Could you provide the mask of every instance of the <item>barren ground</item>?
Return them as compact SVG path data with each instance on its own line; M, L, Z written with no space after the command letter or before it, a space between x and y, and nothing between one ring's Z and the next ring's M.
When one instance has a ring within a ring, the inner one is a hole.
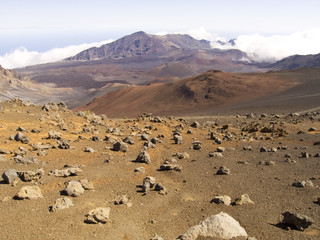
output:
M320 239L320 206L314 202L320 197L320 158L313 155L320 153L320 146L313 143L320 141L320 128L319 113L296 116L281 115L276 118L273 114L261 119L257 116L250 118L243 116L210 116L205 119L197 117L189 117L182 120L175 118L164 118L161 123L149 122L151 118L103 120L100 125L89 123L93 116L90 112L85 112L85 117L80 117L68 110L46 112L39 106L25 106L21 101L0 102L0 149L12 151L4 155L7 161L0 161L1 173L12 168L18 170L35 170L43 167L45 174L38 182L19 182L14 186L0 182L0 219L1 239L120 239L129 240L150 239L156 234L166 239L175 239L188 229L210 216L224 211L234 218L246 229L249 236L253 236L257 239L283 240L288 239ZM71 198L75 206L55 212L50 212L49 208L57 198L61 197L60 191L64 189L64 183L70 180L80 180L86 178L94 184L94 191L87 191L81 196ZM281 213L291 211L310 216L316 222L305 231L289 230L281 225ZM71 149L49 148L46 156L38 156L31 144L42 143L57 146L56 140L48 139L48 131L60 131L63 139L69 142ZM148 133L150 137L165 136L154 148L148 148L152 164L132 163L143 148L144 141L139 137L143 133ZM110 220L105 224L88 224L84 222L86 212L97 207L111 207ZM233 200L246 192L255 204L235 206L218 205L210 202L215 195L229 195ZM44 198L31 200L15 200L14 196L23 185L39 185ZM144 196L139 187L146 176L152 176L167 188L168 192L165 196L151 190ZM187 152L191 157L187 159L177 159L177 163L182 166L182 171L158 171L162 162L178 152ZM102 140L108 135L119 140L131 135L134 141L127 152L116 152L112 150L112 143ZM51 170L62 169L65 164L79 165L83 172L77 176L63 178L47 175ZM28 149L27 156L37 156L38 164L18 165L12 159L19 146ZM22 133L30 137L30 144L25 144L9 139L10 135L16 135L19 125L27 130ZM270 133L260 133L263 126L270 127L270 121L277 121L275 128L282 129L289 133L279 137L278 130L272 139ZM114 205L113 199L125 193L129 198L132 206ZM291 185L296 180L311 180L315 187L298 188ZM225 140L219 145L210 139L210 131L222 139L228 133L232 140ZM172 135L174 130L180 130L183 140L183 144L175 145ZM259 123L258 131L250 133L240 130L252 123ZM209 157L209 152L215 152L218 147L226 147L222 157ZM230 175L215 175L220 166L227 166L231 171ZM197 140L201 141L203 147L199 150L193 150L192 143ZM275 152L260 152L260 147L273 148L281 147ZM119 134L106 133L110 127L120 129ZM134 169L141 166L145 167L146 173L135 173ZM195 120L200 121L201 127L193 128L189 125ZM313 157L303 159L300 152L309 152ZM274 161L275 165L260 165L259 161ZM97 151L93 153L83 152L85 147L91 147ZM285 154L291 154L293 162L286 162ZM92 126L92 132L83 132L83 127L88 128ZM101 141L91 141L92 136L98 136ZM31 129L39 129L40 133L32 133ZM252 151L242 149L251 145ZM61 130L59 124L64 126L65 130ZM192 130L192 134L187 134L188 129ZM308 131L312 126L315 131ZM280 149L285 145L288 149ZM222 128L227 124L227 129Z

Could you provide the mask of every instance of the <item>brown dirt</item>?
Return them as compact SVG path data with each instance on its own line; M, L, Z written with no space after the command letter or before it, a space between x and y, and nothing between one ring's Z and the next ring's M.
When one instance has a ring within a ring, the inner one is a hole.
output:
M310 127L320 129L319 114L310 119L311 115L296 117L280 116L275 127L285 129L290 134L280 137L277 133L273 139L265 140L271 133L241 133L241 129L253 122L258 122L262 125L269 126L274 117L247 119L242 115L238 118L231 116L211 116L204 119L197 117L186 118L186 122L173 118L165 118L165 122L159 123L150 122L148 118L136 120L124 119L105 120L105 126L95 125L96 133L82 133L83 125L92 125L85 118L77 116L69 111L61 111L57 113L42 111L40 106L25 106L19 102L1 102L0 119L0 148L15 151L21 146L29 150L27 156L33 156L37 154L30 145L37 142L55 144L54 140L46 139L50 130L61 131L63 139L70 140L71 150L49 149L47 156L38 156L40 164L18 165L12 161L13 154L6 154L7 161L0 163L1 172L11 168L18 170L32 170L43 168L46 174L39 183L27 183L19 181L15 187L8 184L0 184L0 218L1 239L124 239L129 240L150 239L156 234L166 239L174 239L191 227L210 216L224 211L236 219L246 230L249 236L254 236L258 239L282 240L289 239L320 239L320 205L313 203L320 195L320 158L300 158L301 152L306 151L313 154L320 153L319 145L313 145L314 141L319 141L320 132L307 132ZM49 208L60 195L66 181L85 179L92 181L95 187L95 191L87 191L82 195L73 199L74 207L53 213L49 212ZM133 133L134 145L130 145L127 153L115 152L109 149L112 145L104 141L94 142L89 139L94 135L104 138L109 127L118 127L121 131L121 136L114 136L121 139ZM313 226L303 232L281 228L281 213L285 211L293 211L312 217L315 222ZM162 143L157 143L155 149L149 149L152 163L150 165L132 162L143 148L143 142L138 135L143 132L148 132L152 138L161 134L165 136ZM106 224L84 224L84 215L93 208L111 206L110 221ZM254 205L226 206L209 203L216 194L229 195L233 200L246 192L254 202ZM161 172L157 170L162 162L177 152L188 152L191 158L178 160L182 168L182 172ZM168 195L160 195L154 190L143 196L137 186L141 185L144 177L149 175L153 176L168 189ZM14 196L23 185L39 184L44 198L35 200L13 200ZM66 164L83 165L83 173L78 176L63 178L48 176L49 171L62 168ZM7 139L15 133L19 125L27 129L24 133L32 139L29 145ZM233 139L218 145L208 138L211 131L221 138L228 132L233 135ZM133 207L114 205L112 200L120 194L127 194ZM181 123L182 127L183 144L175 145L171 134ZM311 188L296 188L291 185L296 180L311 180L315 186ZM287 145L288 149L270 153L260 153L259 149L263 146L268 148ZM209 158L209 151L215 151L219 145L226 148L222 158ZM231 174L227 176L216 175L217 169L222 165L230 168ZM192 143L199 139L202 143L201 150L192 150ZM195 119L201 122L202 127L194 129L189 124ZM266 161L270 160L275 161L275 166L258 165L261 160ZM146 174L134 173L134 169L141 166L146 167ZM286 153L290 153L296 163L284 162ZM82 150L87 146L97 149L97 153L86 153ZM62 131L57 125L63 121L68 130ZM31 133L32 128L40 129L41 133ZM220 130L224 124L229 124L228 130ZM253 151L241 150L247 146L251 146ZM193 134L187 134L187 129L192 129ZM249 161L246 166L238 161ZM78 136L83 136L84 140L77 141ZM205 123L211 120L215 125ZM110 163L103 162L110 157ZM299 129L305 133L298 135ZM149 131L148 126L153 126ZM90 116L90 112L85 113Z

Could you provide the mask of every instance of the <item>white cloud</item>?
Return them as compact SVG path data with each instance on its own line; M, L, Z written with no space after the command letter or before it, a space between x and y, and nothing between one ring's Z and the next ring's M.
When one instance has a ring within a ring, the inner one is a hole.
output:
M276 61L289 56L297 54L302 55L312 54L316 54L320 53L320 29L314 29L301 32L285 35L262 36L261 34L253 34L241 35L236 38L235 42L235 46L225 45L223 46L214 42L212 42L213 47L222 48L224 49L229 48L235 48L247 53L249 56L257 61Z
M112 42L114 40L107 40L107 41L88 43L77 45L73 45L62 48L55 48L51 50L44 52L30 51L24 47L19 48L10 53L6 53L6 54L0 57L0 64L5 68L9 69L23 67L31 65L46 63L52 62L59 61L71 56L75 55L80 52L86 49L93 47L98 47L105 44Z

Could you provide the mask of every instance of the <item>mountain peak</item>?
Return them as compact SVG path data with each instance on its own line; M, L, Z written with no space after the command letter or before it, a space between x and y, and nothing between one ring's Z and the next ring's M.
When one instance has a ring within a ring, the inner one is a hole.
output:
M148 34L142 31L141 31L125 36L111 43L103 45L97 49L96 47L88 49L80 53L73 57L68 58L65 60L78 60L82 61L91 60L110 59L113 60L147 56L152 54L154 56L166 56L172 52L181 49L198 49L198 50L211 48L209 41L201 40L197 40L186 34L170 34L162 36Z

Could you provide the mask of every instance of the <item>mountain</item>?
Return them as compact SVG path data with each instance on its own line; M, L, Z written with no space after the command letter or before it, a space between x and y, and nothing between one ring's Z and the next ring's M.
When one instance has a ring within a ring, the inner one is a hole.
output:
M151 35L144 32L138 32L124 37L111 43L103 45L98 48L94 47L81 52L75 56L65 59L68 60L76 60L85 61L89 60L110 59L122 59L136 57L147 56L158 57L162 56L166 56L172 52L180 49L191 50L189 49L198 50L207 50L211 48L209 41L203 40L199 41L195 39L188 35L170 34L163 36Z
M39 104L45 103L53 101L54 102L68 100L73 97L75 93L73 90L64 88L57 88L51 85L41 85L37 83L31 81L27 78L23 78L19 77L15 71L5 69L0 66L0 100L8 100L14 98L19 98L24 101L28 101Z
M217 69L230 72L250 72L265 71L249 57L245 53L235 49L225 50L211 48L210 42L203 40L197 40L188 35L182 34L170 34L162 36L148 34L144 32L137 32L100 47L87 49L74 56L58 62L46 64L31 66L19 69L15 69L21 77L29 77L32 81L43 84L52 84L59 88L68 88L77 93L74 97L66 102L69 107L77 107L85 104L93 99L116 89L125 88L137 85L146 85L152 83L159 83L170 82L199 74L212 69Z
M264 111L268 109L277 109L280 111L285 111L296 110L315 107L320 100L320 96L319 92L320 86L319 77L320 73L320 69L303 69L305 70L262 73L231 73L214 70L209 71L199 75L181 80L174 81L170 83L158 83L145 86L140 86L132 87L112 92L95 99L88 104L77 109L84 110L90 110L100 114L106 114L111 117L133 117L141 114L145 112L151 112L156 115L189 115L206 114L233 109L233 112L245 109Z
M274 70L289 70L301 68L319 68L320 66L320 54L316 54L314 55L296 55L290 56L274 63L268 67Z

